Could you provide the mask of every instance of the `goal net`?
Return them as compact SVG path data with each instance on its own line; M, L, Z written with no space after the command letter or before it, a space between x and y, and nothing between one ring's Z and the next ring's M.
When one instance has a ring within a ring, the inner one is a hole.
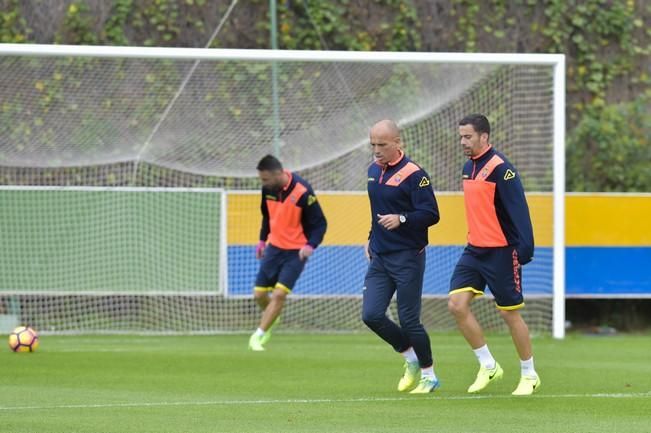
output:
M449 277L466 241L460 173L464 160L457 138L458 119L476 111L488 116L492 125L491 141L516 164L527 191L536 235L535 260L524 268L525 317L533 331L549 333L561 314L562 266L558 192L562 174L558 169L563 123L558 80L562 56L307 52L14 45L0 45L0 213L3 244L0 260L0 320L28 323L44 332L77 333L169 333L234 332L255 329L260 314L250 295L259 264L253 255L260 224L260 194L255 167L262 155L276 153L287 168L298 172L313 185L330 225L324 241L310 260L283 312L284 331L353 331L365 329L360 319L361 290L367 265L362 250L370 222L365 173L371 158L367 132L375 121L388 117L400 123L407 154L430 173L441 211L441 222L430 230L422 321L430 331L455 328L446 306ZM504 330L490 295L473 303L480 322L489 329ZM393 304L387 314L396 315Z

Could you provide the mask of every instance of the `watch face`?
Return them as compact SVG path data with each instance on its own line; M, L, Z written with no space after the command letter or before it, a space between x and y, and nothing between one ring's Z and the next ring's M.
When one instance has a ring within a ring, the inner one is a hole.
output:
M405 215L400 215L399 218L400 223L404 223L406 222L406 218Z

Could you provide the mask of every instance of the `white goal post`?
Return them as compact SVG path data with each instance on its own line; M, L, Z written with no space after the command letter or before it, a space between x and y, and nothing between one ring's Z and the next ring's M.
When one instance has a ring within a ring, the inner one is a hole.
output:
M528 194L550 194L549 203L540 206L550 211L549 267L531 271L552 274L542 277L550 291L552 320L549 327L554 338L565 337L565 55L558 54L365 52L256 50L0 44L0 139L6 147L0 155L2 186L57 186L163 188L223 188L222 201L221 242L229 242L227 251L220 255L221 291L236 290L238 268L232 264L244 255L251 238L226 224L239 222L251 208L247 198L237 193L256 189L255 162L266 153L276 152L289 168L301 172L319 191L361 191L367 155L367 127L379 118L394 117L407 132L407 151L432 174L435 191L452 191L451 202L458 191L454 182L461 158L454 149L454 129L459 115L486 111L496 130L511 128L497 138L518 147L504 151L532 182L524 184ZM190 326L188 332L214 332L246 329L257 312L242 301L224 308L227 299L214 307L224 319L206 328ZM324 248L321 277L348 260L347 234L334 234L332 251ZM304 297L296 293L295 309L308 317L322 307L307 289ZM328 313L338 326L317 322L315 330L349 329L337 324L356 320L346 308ZM278 100L272 99L269 65L280 64L281 92ZM433 265L449 264L456 250L446 251L444 259L432 258ZM342 199L326 196L324 201L334 207L346 206ZM533 124L533 141L527 141L522 131ZM158 315L173 307L166 305L153 308ZM185 217L161 224L177 227ZM7 297L6 287L0 284L0 302ZM93 242L92 233L78 236ZM181 314L197 314L194 306ZM353 292L341 292L342 300ZM301 316L296 327L305 325ZM31 299L29 303L50 302Z

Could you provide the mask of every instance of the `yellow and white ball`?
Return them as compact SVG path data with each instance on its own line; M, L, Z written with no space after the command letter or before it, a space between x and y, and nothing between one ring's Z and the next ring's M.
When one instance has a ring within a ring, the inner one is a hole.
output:
M22 326L15 328L9 336L8 343L11 350L15 352L33 352L39 347L39 337L37 332L31 328L26 326Z

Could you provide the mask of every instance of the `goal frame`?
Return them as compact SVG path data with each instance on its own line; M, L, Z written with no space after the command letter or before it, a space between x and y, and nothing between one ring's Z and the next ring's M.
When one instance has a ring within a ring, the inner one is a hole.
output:
M225 60L307 62L428 63L463 63L517 65L544 65L553 67L553 255L553 313L552 334L554 338L563 339L565 334L565 69L565 55L561 54L476 53L374 52L322 51L303 50L299 51L285 50L174 48L152 47L88 46L21 44L0 44L0 55L15 56L55 56L193 60Z

